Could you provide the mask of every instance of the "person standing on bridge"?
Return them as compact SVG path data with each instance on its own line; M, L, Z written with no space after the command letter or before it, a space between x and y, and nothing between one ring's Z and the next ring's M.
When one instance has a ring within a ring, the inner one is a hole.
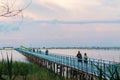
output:
M80 51L78 51L77 58L78 58L78 62L82 62L82 53L81 55Z
M87 63L88 61L88 59L87 61L88 57L86 53L84 53L84 63Z
M45 55L48 55L48 50L46 50L45 53Z
M35 48L33 48L33 52L35 52Z

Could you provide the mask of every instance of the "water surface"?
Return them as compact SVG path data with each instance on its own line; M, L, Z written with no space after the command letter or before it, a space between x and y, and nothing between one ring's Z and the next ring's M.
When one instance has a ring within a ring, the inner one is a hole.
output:
M100 59L112 61L120 62L120 50L118 49L49 49L49 53L57 54L64 55L76 56L78 51L80 51L82 54L83 55L85 54L83 53L87 53L88 57L91 58ZM45 49L44 49L41 51L45 51Z
M6 61L7 57L8 54L9 59L11 59L11 54L12 56L13 61L15 61L26 62L27 60L27 58L17 51L15 50L0 50L0 54L1 52L0 56L0 60L2 60L4 58Z

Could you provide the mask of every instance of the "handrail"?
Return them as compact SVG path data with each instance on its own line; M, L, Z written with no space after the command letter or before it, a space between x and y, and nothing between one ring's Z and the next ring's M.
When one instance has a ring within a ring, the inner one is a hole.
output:
M28 54L38 57L49 60L50 61L61 64L71 67L75 68L79 70L87 71L88 73L95 74L99 75L99 71L96 66L101 67L102 67L103 72L105 75L109 75L110 74L106 71L109 65L109 67L113 67L116 63L117 64L119 63L115 62L104 60L89 58L88 59L86 64L84 61L84 59L82 59L82 62L78 62L78 61L77 57L73 56L66 56L54 54L50 54L50 53L47 55L46 56L44 52L39 53L37 52L31 52L33 51L18 48L18 49L15 50Z

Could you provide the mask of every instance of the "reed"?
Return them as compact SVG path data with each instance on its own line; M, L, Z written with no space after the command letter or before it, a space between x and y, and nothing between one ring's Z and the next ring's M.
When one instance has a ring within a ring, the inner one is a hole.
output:
M97 76L99 80L103 80L104 74L103 69L102 71L102 66L98 66L96 65L94 66L98 69L99 73Z
M0 61L0 80L68 80L61 77L53 72L50 71L43 67L39 67L39 66L32 63L17 62L13 61L12 58L12 54L10 58L9 58L7 54L7 60L2 59L2 61Z
M100 66L95 65L96 68L98 69L99 73L97 76L98 76L98 80L120 80L120 64L112 64L112 65L107 67L107 72L106 73L108 74L104 74L104 71L101 69L104 67ZM112 66L112 67L111 68L111 66Z
M8 80L12 80L12 74L13 76L12 69L12 61L13 63L12 59L12 55L11 54L11 59L9 60L8 54L7 56L7 68Z
M109 73L109 75L107 75L110 80L120 80L120 64L114 64L116 65L112 66L112 70L111 67L108 67L107 69Z

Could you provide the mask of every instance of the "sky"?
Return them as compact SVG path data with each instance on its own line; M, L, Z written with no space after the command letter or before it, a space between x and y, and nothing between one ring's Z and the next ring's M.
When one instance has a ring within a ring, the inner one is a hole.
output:
M17 47L21 45L23 45L31 47L91 47L95 46L104 47L120 47L120 0L11 0L8 3L10 6L12 2L13 4L11 9L20 9L25 8L22 13L16 16L12 17L5 17L1 16L0 19L0 46L12 46ZM2 6L1 5L3 4L0 4L0 15L4 11ZM7 0L0 0L0 3L5 1L9 1Z

